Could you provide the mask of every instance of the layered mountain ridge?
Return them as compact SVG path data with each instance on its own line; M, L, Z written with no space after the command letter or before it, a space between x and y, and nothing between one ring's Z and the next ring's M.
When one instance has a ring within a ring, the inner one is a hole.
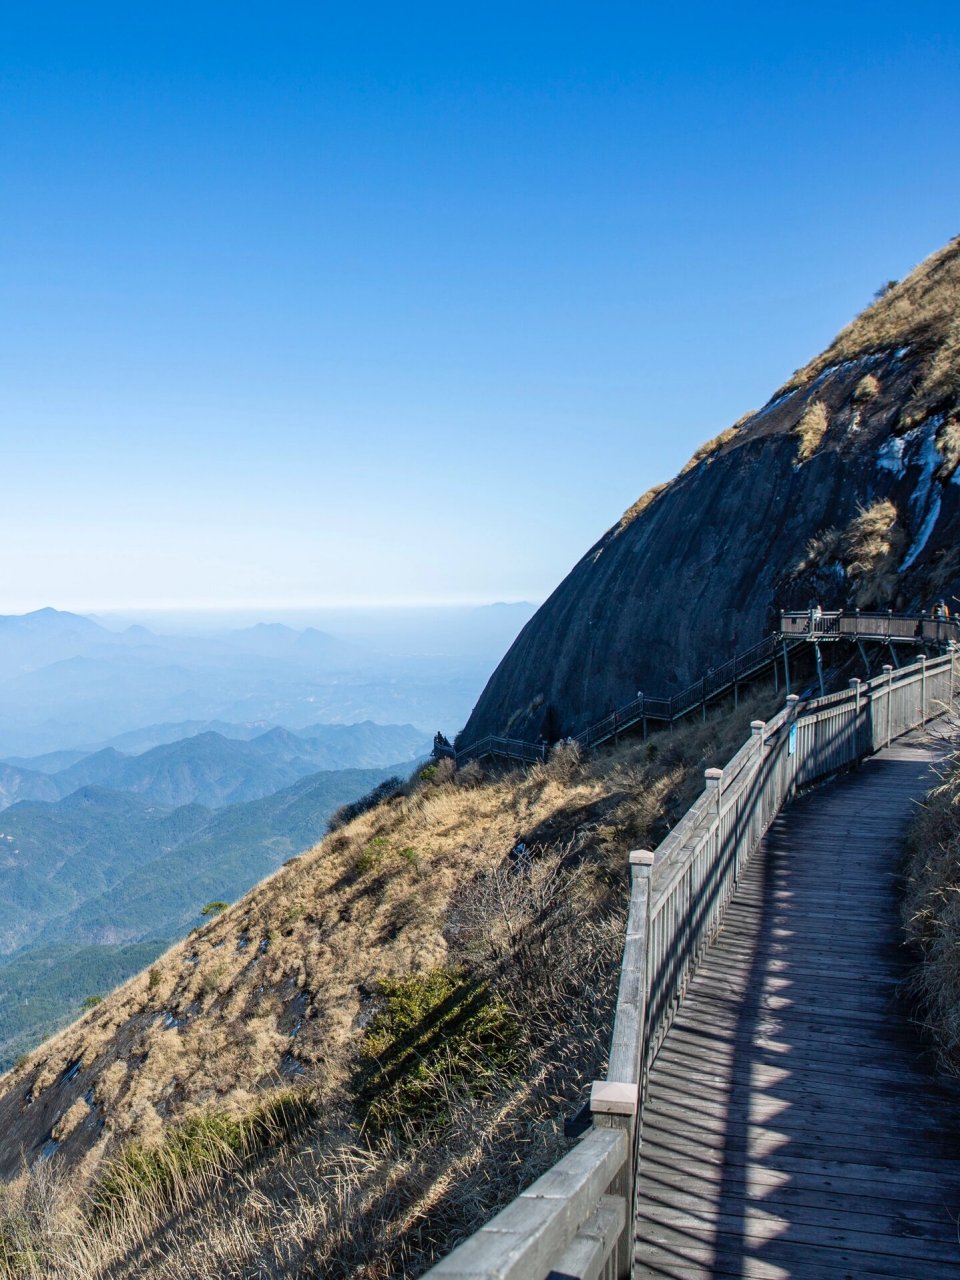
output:
M20 801L58 801L81 787L90 785L136 794L153 803L174 806L196 803L214 808L263 798L314 772L380 768L426 754L430 739L411 725L378 725L368 721L357 725L315 725L296 733L276 726L247 739L228 737L211 729L130 756L110 745L73 761L67 752L65 767L53 771L30 767L29 759L17 764L0 762L0 811Z

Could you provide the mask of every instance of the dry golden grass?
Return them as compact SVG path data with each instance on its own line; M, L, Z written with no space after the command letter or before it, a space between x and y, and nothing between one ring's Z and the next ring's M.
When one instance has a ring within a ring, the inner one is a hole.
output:
M920 421L934 408L952 399L955 401L960 390L960 317L956 314L960 306L960 288L955 284L952 294L954 313L953 319L938 336L938 345L925 367L923 377L905 409L903 420L907 426Z
M826 369L869 353L912 345L922 348L924 369L901 418L907 426L919 420L960 390L960 236L922 262L908 277L892 286L842 330L826 350L794 375L787 388L805 385Z
M805 407L803 414L793 430L799 441L796 458L801 463L806 461L819 449L829 424L829 420L826 408L822 401L813 401Z
M878 379L873 373L868 373L859 381L854 391L854 399L859 402L865 402L873 399L879 394L880 388L880 384Z
M737 437L739 430L739 423L726 429L699 447L678 474L684 475L691 471L703 461L711 458ZM740 419L741 423L747 419ZM749 417L753 415L745 415Z
M893 502L883 499L862 510L842 531L831 528L823 531L808 542L803 558L794 570L796 574L837 564L843 567L846 577L854 588L854 603L859 609L890 605L895 599L899 584L898 567L904 553L906 538L897 523L898 514Z
M960 1074L960 753L954 752L944 767L940 784L930 792L912 829L903 903L903 920L907 938L919 950L920 962L913 984L922 1012L922 1017L936 1045L943 1065L954 1074Z
M79 1057L90 1066L105 1121L104 1135L57 1178L44 1163L0 1194L0 1277L115 1279L149 1275L165 1280L235 1275L365 1277L413 1276L530 1181L565 1148L560 1121L603 1068L622 937L628 848L654 845L702 787L702 769L726 761L747 735L749 719L772 715L777 700L764 692L735 711L581 757L573 747L558 747L547 762L525 770L444 770L349 822L170 952L4 1078L3 1087L42 1093ZM524 1072L482 1097L441 1071L434 1082L444 1099L429 1127L365 1132L350 1098L356 1056L380 982L462 965L508 1006L523 1035ZM162 1154L179 1125L208 1113L214 1119L213 1150L175 1189L110 1199L111 1213L94 1213L118 1156L135 1149ZM218 1132L232 1133L288 1085L280 1071L292 1058L316 1119L302 1135L251 1157L216 1146ZM66 1154L82 1133L86 1101L66 1098L58 1122ZM524 872L508 857L519 833L534 853Z
M960 422L955 418L950 418L941 426L936 435L936 445L942 459L936 473L938 478L944 481L949 480L954 474L960 462Z
M668 486L667 482L651 486L622 516L616 529L617 535L621 532L642 514Z

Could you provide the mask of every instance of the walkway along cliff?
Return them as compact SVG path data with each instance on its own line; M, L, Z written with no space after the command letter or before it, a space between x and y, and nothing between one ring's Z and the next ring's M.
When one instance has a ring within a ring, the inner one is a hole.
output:
M649 1226L656 1216L644 1196L643 1116L649 1083L660 1050L682 1010L696 970L715 937L766 831L797 792L852 766L937 716L953 703L958 659L953 647L944 656L885 671L871 682L852 681L850 689L801 704L795 694L771 722L753 722L751 736L724 769L707 769L703 794L657 850L630 853L633 883L607 1079L594 1083L591 1095L592 1129L564 1158L483 1228L427 1273L436 1280L544 1280L549 1276L612 1279L637 1274L669 1275L685 1264L673 1233L669 1268L645 1270L647 1253L635 1230L638 1216ZM943 1176L932 1192L943 1208L931 1223L923 1196L913 1217L908 1196L903 1196L899 1218L841 1251L825 1227L817 1254L809 1240L792 1254L794 1276L886 1274L923 1278L960 1272L955 1222L960 1205L960 1152L954 1131L952 1152L924 1156L925 1132L917 1127L913 1145L923 1173ZM742 1268L744 1258L723 1257L716 1271L717 1231L699 1241L687 1220L682 1234L692 1245L682 1275L771 1274ZM869 1135L879 1166L903 1152L902 1131L880 1124ZM830 1052L831 1031L808 1021L802 1057L812 1061ZM865 1173L850 1160L833 1168L835 1192ZM684 1160L674 1147L660 1179L684 1178ZM847 953L843 932L834 929L832 939L819 935L823 947L834 947L835 964ZM830 1137L814 1109L808 1147ZM896 857L896 841L880 846ZM881 916L864 928L884 928ZM960 1099L956 1099L952 1119L960 1118Z
M741 689L771 673L775 690L791 691L791 653L796 674L796 657L813 657L820 694L826 693L824 649L856 646L864 677L878 664L876 654L889 655L893 668L901 666L900 652L921 649L937 654L960 636L957 620L941 608L932 613L896 615L890 610L879 613L824 611L818 606L805 611L780 614L778 630L735 657L709 668L707 673L680 692L667 696L638 692L634 698L570 738L582 749L591 749L639 727L645 739L649 723L669 725L698 711L705 717L708 706L731 695L736 705ZM551 743L542 738L536 742L490 735L457 750L439 733L434 740L434 758L450 758L460 765L489 756L526 763L547 760Z

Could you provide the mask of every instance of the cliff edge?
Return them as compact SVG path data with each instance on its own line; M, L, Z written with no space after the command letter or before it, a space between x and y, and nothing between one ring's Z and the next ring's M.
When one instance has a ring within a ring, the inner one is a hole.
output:
M826 607L915 608L960 591L960 550L957 546L960 483L960 236L879 298L766 404L702 447L673 481L650 490L593 546L528 623L491 677L457 743L463 748L489 733L549 741L578 731L639 693L672 693L772 630L779 608L803 608L816 598Z

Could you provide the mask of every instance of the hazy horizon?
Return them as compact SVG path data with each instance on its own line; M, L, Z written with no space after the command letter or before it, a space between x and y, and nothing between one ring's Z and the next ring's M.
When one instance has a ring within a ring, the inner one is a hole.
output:
M17 6L4 16L0 110L4 154L0 424L5 480L0 512L0 572L10 612L50 603L78 611L247 607L543 599L644 490L675 475L699 444L765 401L893 276L900 276L957 232L960 12L947 4L806 6L803 15L739 4L668 9L620 4L544 6L280 6L265 14L174 3L164 6Z

